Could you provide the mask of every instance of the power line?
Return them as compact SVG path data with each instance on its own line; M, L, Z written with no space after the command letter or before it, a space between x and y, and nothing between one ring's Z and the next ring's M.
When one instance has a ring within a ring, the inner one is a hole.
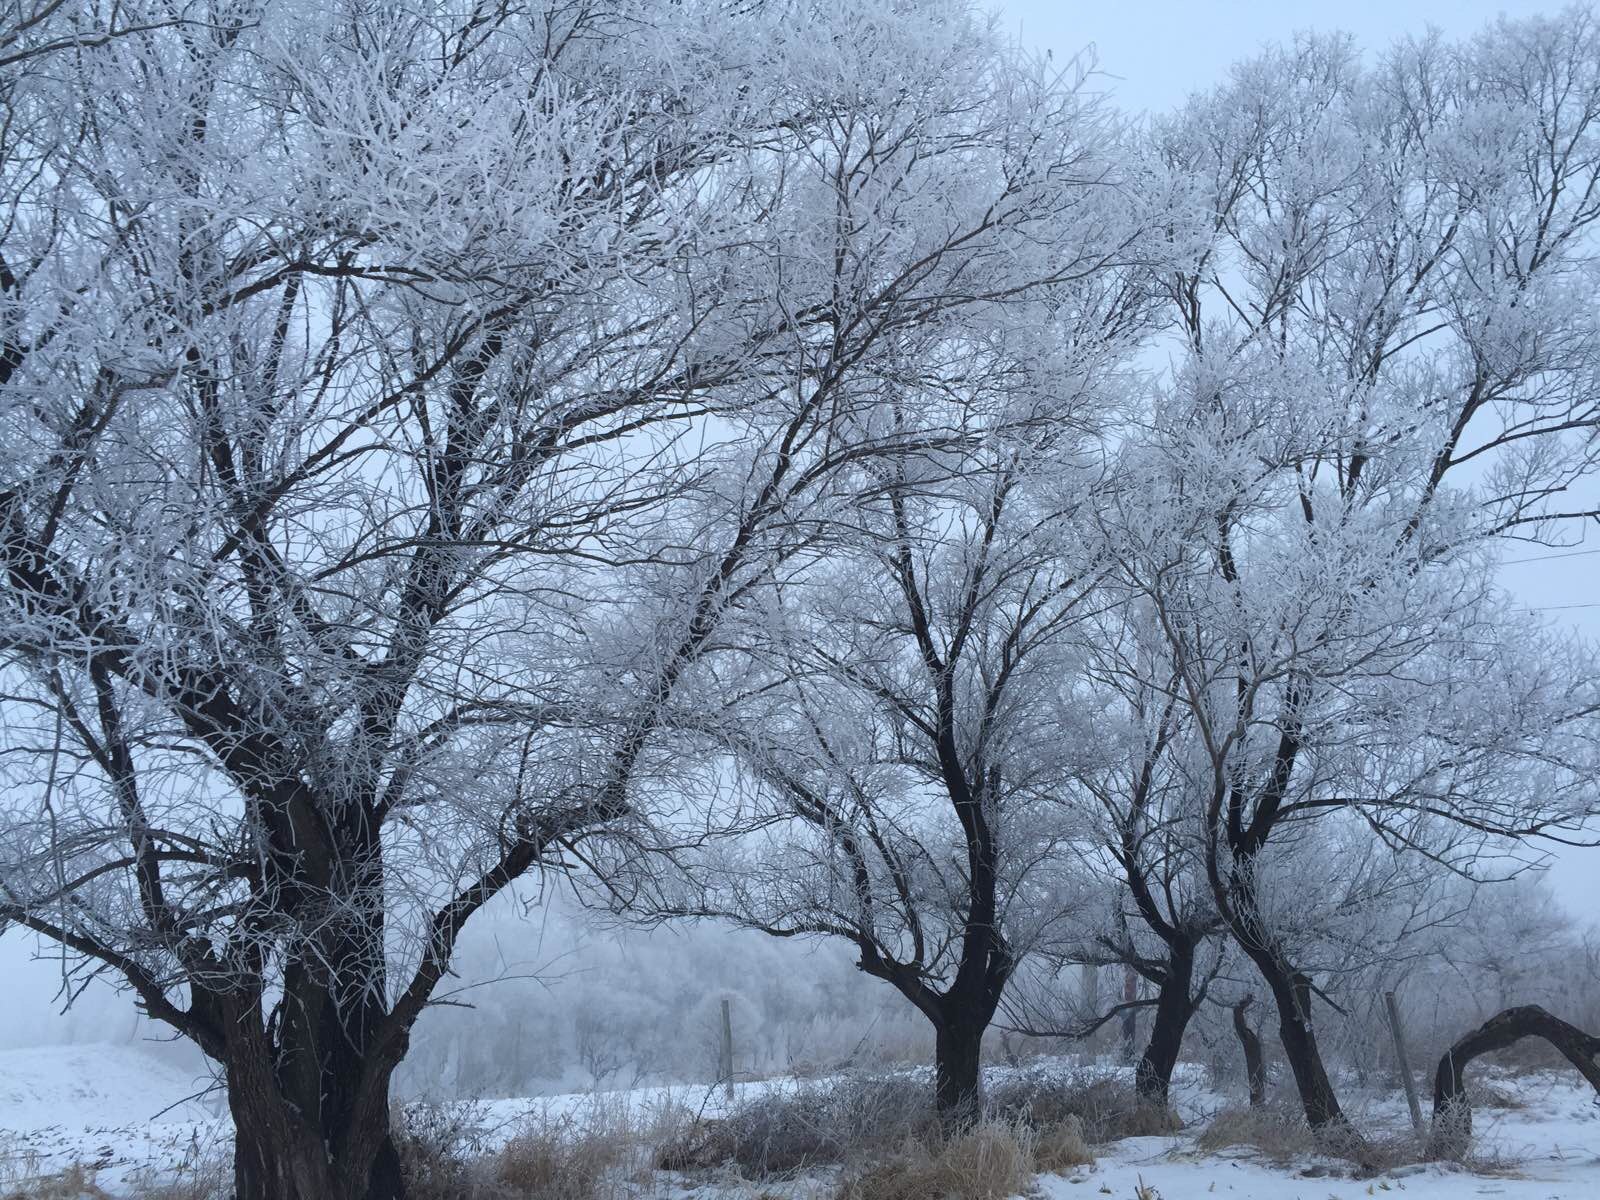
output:
M1594 555L1600 555L1600 549L1590 549L1543 555L1502 561L1501 565L1512 565Z

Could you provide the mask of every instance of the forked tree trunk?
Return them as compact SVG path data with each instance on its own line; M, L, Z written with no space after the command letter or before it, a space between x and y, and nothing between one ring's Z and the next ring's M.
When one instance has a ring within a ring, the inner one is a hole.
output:
M1192 940L1179 938L1169 943L1166 973L1160 984L1151 1035L1135 1070L1136 1091L1142 1100L1165 1106L1168 1102L1171 1078L1180 1053L1186 1029L1197 1007L1192 994L1194 947Z
M1536 1004L1505 1009L1453 1044L1440 1060L1435 1075L1430 1153L1437 1158L1460 1159L1470 1146L1472 1126L1470 1101L1464 1085L1465 1070L1472 1060L1482 1054L1510 1046L1525 1037L1541 1037L1563 1054L1600 1095L1600 1039L1558 1018Z
M1264 1061L1260 1039L1248 1022L1245 1013L1254 1000L1248 996L1232 1007L1233 1028L1242 1047L1246 1068L1250 1107L1257 1108L1264 1106L1266 1077Z

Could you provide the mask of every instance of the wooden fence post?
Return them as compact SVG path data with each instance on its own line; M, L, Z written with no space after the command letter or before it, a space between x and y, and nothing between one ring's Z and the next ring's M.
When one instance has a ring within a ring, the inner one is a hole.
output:
M1421 1137L1424 1132L1423 1118L1415 1080L1410 1066L1395 991L1384 992L1384 997L1399 1071L1406 1095L1414 1131Z
M719 1070L724 1086L726 1099L731 1102L733 1095L733 1052L731 1023L730 1002L728 998L723 998L721 1002L721 1047L719 1063Z

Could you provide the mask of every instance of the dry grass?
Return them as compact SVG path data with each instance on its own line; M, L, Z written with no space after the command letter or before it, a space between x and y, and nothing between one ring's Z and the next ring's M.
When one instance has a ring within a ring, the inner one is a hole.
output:
M139 1171L130 1178L131 1196L136 1200L229 1200L233 1191L233 1173L231 1151L224 1147L215 1145L203 1146L197 1140L192 1143L182 1162L175 1167L161 1171L149 1169Z
M1064 1120L1039 1131L1034 1138L1034 1156L1036 1169L1042 1172L1065 1173L1075 1168L1092 1164L1096 1160L1084 1135L1082 1121L1073 1115Z
M1429 1161L1425 1144L1408 1129L1403 1132L1380 1132L1367 1138L1360 1154L1356 1156L1357 1176L1362 1177L1390 1172L1404 1166Z
M399 1137L403 1170L412 1200L618 1200L640 1194L639 1182L649 1180L656 1143L676 1133L687 1120L681 1109L668 1106L645 1111L621 1104L592 1106L575 1114L530 1113L502 1142L500 1132L487 1127L482 1114L457 1106L438 1108L420 1107L407 1113Z
M707 1170L730 1165L748 1179L791 1178L823 1165L876 1163L851 1177L853 1186L886 1188L885 1171L897 1178L930 1170L929 1164L953 1151L939 1128L927 1079L913 1075L845 1077L807 1083L758 1097L723 1118L693 1122L661 1146L655 1165L664 1170ZM1171 1110L1143 1102L1127 1084L1100 1076L1063 1076L1058 1072L1028 1072L1001 1079L989 1092L983 1128L1006 1128L1025 1140L1041 1171L1065 1171L1094 1162L1091 1145L1133 1136L1168 1135L1181 1126Z
M1334 1170L1362 1179L1430 1160L1425 1145L1411 1129L1357 1128L1347 1141L1326 1137L1320 1139L1307 1125L1297 1105L1279 1101L1260 1108L1232 1108L1219 1111L1193 1141L1195 1150L1205 1155L1226 1149L1248 1147L1278 1166L1309 1156L1343 1161L1347 1165Z
M1314 1151L1316 1147L1311 1133L1300 1113L1282 1105L1269 1105L1259 1108L1237 1107L1220 1110L1195 1138L1194 1147L1202 1153L1211 1154L1226 1149L1244 1147L1255 1149L1274 1162L1282 1163Z
M705 1169L731 1163L748 1177L759 1179L791 1176L821 1164L832 1164L897 1149L908 1141L924 1140L935 1126L926 1082L901 1076L850 1076L772 1092L755 1098L722 1119L693 1122L661 1146L656 1165L671 1170Z
M1033 1133L1028 1127L989 1121L931 1145L913 1141L894 1156L845 1175L836 1194L837 1200L1004 1200L1030 1188L1036 1171Z
M109 1200L108 1194L95 1184L93 1171L80 1164L75 1164L64 1171L26 1175L21 1168L0 1184L0 1197L4 1200Z
M494 1182L510 1197L536 1197L540 1200L595 1200L616 1193L614 1170L629 1161L631 1145L630 1130L617 1129L594 1132L542 1125L521 1130L494 1157L492 1166Z

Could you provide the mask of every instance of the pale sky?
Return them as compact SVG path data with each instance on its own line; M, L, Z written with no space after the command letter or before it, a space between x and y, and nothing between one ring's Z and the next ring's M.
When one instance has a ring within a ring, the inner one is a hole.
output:
M1514 17L1560 12L1565 5L1534 0L1348 0L1336 4L1265 0L1112 0L1002 0L994 5L1008 30L1034 45L1050 49L1059 62L1093 43L1108 84L1127 107L1136 110L1163 110L1180 102L1187 94L1221 80L1232 63L1270 42L1284 41L1300 30L1351 32L1365 48L1380 47L1397 38L1424 32L1430 24L1449 34L1470 34L1502 14Z
M1431 25L1449 36L1471 35L1501 16L1518 17L1560 13L1567 5L1536 0L1349 0L1335 4L1264 0L1098 0L1001 0L994 5L1006 30L1063 63L1089 45L1096 50L1104 86L1126 110L1160 112L1181 104L1185 97L1222 81L1233 63L1270 43L1287 41L1298 31L1349 31L1365 50L1380 49L1396 39L1424 33ZM1505 581L1532 607L1597 639L1600 633L1600 541L1592 534L1579 554L1556 558L1539 546L1507 553L1507 560L1539 558L1507 567ZM1573 914L1600 921L1600 848L1563 850L1550 872L1557 894Z

